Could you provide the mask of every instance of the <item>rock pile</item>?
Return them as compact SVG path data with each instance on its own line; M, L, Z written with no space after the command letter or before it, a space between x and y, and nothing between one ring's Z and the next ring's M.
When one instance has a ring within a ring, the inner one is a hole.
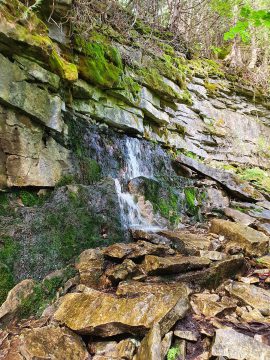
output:
M0 333L0 360L61 359L70 360L111 360L116 359L131 360L196 359L224 358L244 360L270 359L270 281L269 258L269 238L262 233L243 225L223 220L213 220L209 231L190 227L180 231L172 231L148 232L140 230L132 230L133 242L115 244L106 248L85 250L79 257L76 264L78 275L72 279L59 291L59 295L39 319L18 320L18 311L27 297L31 296L34 282L24 281L13 289L0 309L1 319L4 328Z

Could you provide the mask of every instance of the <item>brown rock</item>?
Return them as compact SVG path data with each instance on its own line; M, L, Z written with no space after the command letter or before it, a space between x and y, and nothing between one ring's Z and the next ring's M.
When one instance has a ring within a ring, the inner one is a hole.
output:
M17 312L21 305L23 300L24 300L29 296L32 294L34 286L35 286L35 281L31 279L26 279L19 283L12 289L9 292L6 301L1 305L0 310L0 324L5 318L5 317L9 318Z
M150 275L169 274L173 274L182 272L186 272L192 270L201 269L208 266L211 262L210 260L205 258L192 256L186 257L179 255L171 257L160 257L149 255L147 255L142 265L142 267L146 273Z
M190 290L185 284L181 283L170 283L172 284L164 283L143 283L136 281L126 281L119 284L117 289L116 294L121 296L125 295L129 296L141 294L149 294L149 293L158 295L163 294L177 294L181 295L185 294L187 297L190 293Z
M161 335L160 328L158 324L154 324L153 327L148 333L143 340L134 359L135 360L162 360L161 349Z
M236 223L219 219L213 219L211 225L210 231L214 233L223 235L228 238L228 244L232 244L240 247L244 250L247 255L252 256L260 256L264 255L268 252L269 246L269 238L264 234L258 231L243 225Z
M104 259L103 255L99 249L90 249L84 251L79 257L78 261L76 264L76 268L79 272L80 276L80 282L85 285L94 288L98 288L100 284L100 279L103 273L104 267Z
M182 339L190 341L197 341L198 338L196 334L191 331L177 330L175 330L174 333L175 336Z
M192 301L191 303L194 310L196 314L202 314L206 317L214 317L222 313L227 310L231 310L236 309L236 305L232 303L231 304L227 304L219 301L219 296L218 296L214 294L197 294L192 297Z
M169 245L169 247L172 243L169 239L156 233L157 232L148 232L141 229L132 229L131 232L133 240L137 241L138 240L143 240L148 241L154 244Z
M103 252L105 256L115 259L123 259L127 258L131 259L141 257L150 254L164 256L171 255L176 252L166 245L157 245L144 241L139 240L135 243L122 243L114 244L106 248Z
M94 354L93 360L97 360L102 358L106 359L110 359L121 360L119 359L128 360L132 360L134 354L137 346L138 340L128 338L128 339L123 340L118 343L116 341L94 342L89 345L90 354Z
M265 290L254 285L249 285L243 283L233 282L225 288L230 294L239 299L244 303L253 307L254 308L259 310L263 315L268 316L270 315L270 290Z
M170 331L170 332L166 334L162 340L161 345L161 359L163 360L165 359L168 352L171 346L173 337L173 331Z
M270 268L270 255L265 255L267 256L264 256L260 258L257 259L257 262L265 267Z
M226 254L218 251L213 251L201 250L200 252L200 256L208 259L214 261L219 261L224 260L227 256Z
M255 340L252 337L239 333L232 329L217 329L214 344L212 348L212 356L216 356L225 357L229 359L242 360L257 360L270 359L270 347Z
M131 260L129 259L125 259L122 264L117 265L107 270L105 274L112 283L114 283L114 284L124 280L130 275L134 273L137 269L137 265Z
M203 235L199 234L194 234L190 232L186 231L175 231L163 230L159 232L159 234L165 237L166 237L173 243L177 250L184 254L191 255L197 255L200 250L209 250L211 243L211 241L208 236Z
M81 340L79 336L73 333L68 329L50 325L46 327L26 329L22 330L21 334L17 336L13 336L10 340L6 339L6 342L0 342L0 358L4 360L27 360L44 359L67 360L89 360L89 355L82 340Z
M185 293L181 295L172 293L164 295L142 294L136 297L128 298L119 298L113 295L100 292L86 287L85 293L72 293L64 296L58 309L54 315L54 319L59 321L75 331L84 334L91 334L104 337L111 336L123 333L140 334L144 334L152 327L154 323L159 323L161 327L161 334L167 333L177 320L183 317L189 308L189 301Z
M247 226L255 223L255 219L252 217L238 210L230 208L226 208L224 211L225 215L230 218L237 222Z
M224 260L216 262L211 266L209 268L194 272L190 272L185 274L181 274L176 276L175 280L189 283L193 285L198 286L204 287L209 289L213 289L219 286L223 282L228 279L233 278L237 275L239 275L246 271L247 268L245 258L238 256L231 256Z

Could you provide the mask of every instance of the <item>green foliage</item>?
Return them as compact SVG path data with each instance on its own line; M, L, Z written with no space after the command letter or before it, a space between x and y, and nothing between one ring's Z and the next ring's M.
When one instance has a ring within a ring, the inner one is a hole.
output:
M0 262L0 275L1 273L0 280L0 304L2 304L6 299L8 292L13 288L15 284L14 279L12 272L7 265L4 264Z
M13 274L13 267L18 253L19 247L18 243L14 241L14 239L6 236L1 238L0 253L0 275L1 273L0 280L0 305L5 301L7 294L15 284Z
M167 360L177 360L178 356L180 355L180 351L179 347L171 347L168 352L167 355Z
M19 312L19 318L27 318L31 316L40 316L46 307L55 299L57 292L65 283L69 279L75 276L76 272L73 267L70 266L64 270L62 275L52 277L45 280L37 284L34 288L32 294L22 301Z
M270 11L261 9L257 11L248 5L241 7L240 14L240 20L224 34L224 40L232 40L238 35L244 43L250 42L250 32L249 30L250 26L257 27L263 27L270 28Z
M63 175L60 179L56 185L57 188L75 183L75 180L74 175L70 174L65 174L67 175Z
M35 206L39 206L43 205L46 200L47 200L48 196L44 195L37 195L37 192L33 191L22 190L20 191L19 192L19 196L24 206L30 207Z

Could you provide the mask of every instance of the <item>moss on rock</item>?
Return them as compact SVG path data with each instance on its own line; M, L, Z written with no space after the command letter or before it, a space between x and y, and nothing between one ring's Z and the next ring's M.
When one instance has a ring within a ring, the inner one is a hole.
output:
M118 50L113 46L102 43L86 41L78 36L75 39L75 45L76 49L80 51L83 55L79 56L79 71L84 79L89 81L94 84L103 88L111 88L116 86L119 84L121 75L123 74L123 69L122 60Z

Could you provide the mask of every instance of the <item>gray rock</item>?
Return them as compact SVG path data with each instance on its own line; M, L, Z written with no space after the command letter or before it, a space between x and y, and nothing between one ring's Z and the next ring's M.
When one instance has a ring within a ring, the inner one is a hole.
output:
M224 211L225 215L230 218L237 222L238 222L244 225L249 225L254 224L255 220L254 218L238 210L230 208L226 208Z
M124 109L115 104L103 102L96 102L92 100L82 101L84 100L75 100L73 104L73 109L81 113L91 116L112 126L127 131L139 133L143 133L143 117L133 113L128 110L131 110L127 107Z
M61 116L61 112L63 103L59 96L49 94L46 90L40 89L37 85L27 82L27 77L17 64L12 63L6 58L0 54L0 66L2 70L0 74L0 100L21 111L27 114L47 127L59 132L64 131L64 123Z
M240 333L232 329L216 329L216 335L212 349L212 356L223 356L230 359L241 360L265 360L270 358L270 348L269 346L255 340L253 338Z
M241 180L236 176L226 171L215 169L208 166L182 154L175 160L202 174L216 181L228 190L234 195L242 199L247 200L255 201L256 200L264 200L263 195L259 192L252 186L246 182Z
M236 246L242 249L247 255L252 256L261 256L266 254L269 250L269 237L262 233L256 230L244 225L220 219L214 219L211 223L210 231L217 234L225 236L228 240L226 245L228 248Z
M233 282L225 288L230 294L239 299L245 304L251 306L255 309L257 309L265 316L270 316L270 291L261 288L254 285L247 284L238 282Z

